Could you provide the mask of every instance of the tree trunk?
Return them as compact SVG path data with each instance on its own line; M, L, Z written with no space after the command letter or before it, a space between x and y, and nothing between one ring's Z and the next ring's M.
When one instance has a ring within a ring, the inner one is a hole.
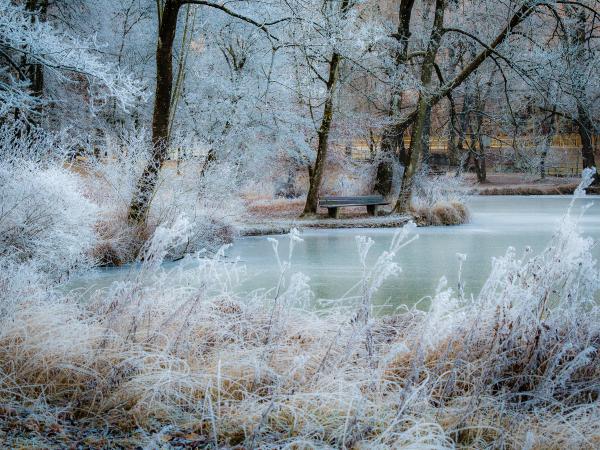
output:
M43 96L44 90L44 69L42 64L33 62L31 63L27 63L24 72L25 72L30 84L30 89L33 96L40 98ZM41 22L46 22L47 18L48 0L27 0L25 7L27 11L31 12L31 22L38 20ZM40 102L35 108L35 117L30 118L32 123L36 123L41 116L42 110L42 106ZM27 58L23 57L26 62Z
M460 164L460 159L457 142L457 117L454 107L450 106L448 111L449 115L448 142L447 149L449 166L456 167Z
M540 172L540 178L545 180L546 174L546 161L549 150L552 145L553 138L556 131L555 117L556 109L556 105L554 105L550 116L545 120L548 122L548 126L542 126L542 131L545 132L545 137L543 145L542 153L540 159L540 164L539 168Z
M474 159L478 182L483 183L487 182L486 158L485 153L486 149L484 143L482 130L485 107L485 100L482 99L482 94L478 88L477 95L477 105L476 128L476 132L474 137L476 137L476 142L472 142L474 153Z
M457 141L457 129L458 125L457 120L456 106L452 95L448 95L448 115L449 119L448 124L448 146L447 144L448 160L449 166L454 167L458 167L460 160L460 156L458 152ZM459 56L454 49L449 49L449 57L450 61L449 68L452 77L456 76L456 70L459 63L462 59L462 52Z
M374 190L385 197L391 193L393 184L394 170L397 160L405 165L406 161L406 153L403 140L407 126L401 127L397 127L389 126L384 129L381 143L375 182L374 186Z
M36 63L30 65L29 71L30 75L32 92L35 96L40 97L43 95L44 83L44 78L43 65ZM48 0L43 0L39 1L35 0L29 0L28 5L31 5L31 11L38 11L38 16L40 21L45 22L47 19Z
M585 10L581 8L578 12L575 8L569 6L567 10L570 16L576 20L576 23L570 34L570 42L574 49L574 67L572 73L574 88L574 92L577 108L577 123L582 145L581 151L583 168L591 168L596 166L593 143L594 127L586 97L586 91L584 83L585 76L583 72L583 68L586 63L585 46L587 37L586 32L586 25L587 19ZM600 175L596 172L593 184L596 185L600 184Z
M477 140L479 149L475 152L474 156L474 160L478 183L486 183L487 181L486 159L485 154L485 147L483 142L482 135L478 132Z
M596 166L593 143L593 135L594 125L587 109L579 101L577 106L578 116L578 130L582 144L582 158L583 168L591 168ZM596 174L596 178L594 184L598 184L598 174Z
M422 89L419 95L415 120L412 131L409 153L409 162L405 169L403 174L401 190L393 210L398 213L406 213L410 209L414 179L424 156L429 146L429 137L431 114L433 100L431 95L432 89L432 75L437 54L440 45L446 5L446 0L436 0L434 21L427 50L423 62L421 70L421 77Z
M425 116L425 121L423 125L423 131L421 139L422 141L422 152L421 163L424 165L429 166L431 152L430 151L431 144L430 140L431 134L432 107L432 106L428 104L428 109Z
M472 97L469 91L469 85L465 86L465 93L463 97L463 103L462 110L459 116L458 141L456 147L457 158L458 160L455 176L459 176L468 169L470 157L470 152L465 150L466 133L469 127L472 104Z
M329 134L333 117L333 95L338 74L338 69L341 58L339 54L334 52L329 64L329 74L326 87L326 97L323 115L318 133L318 142L316 158L314 165L309 171L309 188L305 205L302 215L313 214L317 213L319 195L323 179L323 175L327 156Z
M333 109L334 91L337 83L339 66L341 62L341 55L334 51L329 62L329 71L326 86L326 97L324 107L323 115L319 129L317 133L318 137L317 152L316 159L313 167L309 169L309 188L305 205L302 215L309 215L317 213L319 195L323 179L324 170L327 157L329 135L333 118ZM350 5L349 0L342 0L340 7L340 13L344 16L348 11Z
M403 137L408 125L400 126L396 124L391 124L383 130L382 140L380 149L381 153L378 164L374 190L384 196L389 195L392 189L394 170L399 151L403 148ZM394 36L398 42L399 48L395 58L397 70L407 62L408 45L411 34L410 31L410 22L414 0L400 0L399 11L399 19L397 32ZM390 102L390 109L389 114L393 117L400 112L402 100L402 92L394 88Z
M147 218L151 202L156 186L160 169L167 156L169 142L169 123L171 104L173 77L173 45L177 24L177 20L180 4L178 0L166 0L160 15L156 55L156 83L152 125L152 153L137 184L130 206L128 217L130 224L137 225L144 223Z
M405 167L403 175L400 193L394 208L394 212L401 213L405 213L410 210L414 178L422 161L424 145L423 140L429 139L427 122L428 122L427 116L431 114L431 108L425 95L420 95L417 110L417 117L411 135L411 141L409 151L409 158L408 163Z

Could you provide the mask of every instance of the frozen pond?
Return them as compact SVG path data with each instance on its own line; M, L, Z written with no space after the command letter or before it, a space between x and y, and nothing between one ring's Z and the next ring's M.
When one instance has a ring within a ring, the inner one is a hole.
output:
M463 270L463 280L466 293L477 293L490 272L492 257L503 255L509 246L514 246L520 255L528 245L538 252L546 246L566 212L571 198L564 196L479 196L470 198L471 223L453 227L426 227L415 230L420 238L402 249L397 259L402 269L400 276L387 280L376 296L376 302L380 304L388 303L392 305L411 304L434 293L440 278L446 276L450 286L456 286L458 265L457 253L467 254L467 258ZM304 230L301 235L304 241L295 245L292 272L302 272L310 277L310 286L318 299L337 299L360 279L361 270L355 237L359 235L368 236L375 242L369 254L372 261L387 248L396 230L392 229L345 229L341 230ZM278 268L271 242L265 237L249 237L237 240L227 255L232 258L238 257L247 269L245 281L239 286L242 291L273 287L278 281ZM582 233L600 240L600 199L589 197L577 202L573 211L578 215L583 204L595 203L586 213L581 223ZM124 276L128 269L100 270L73 283L77 286L106 286L110 281ZM279 252L286 258L289 240L286 236L273 236L280 241ZM593 250L596 257L600 257L600 249L597 245Z

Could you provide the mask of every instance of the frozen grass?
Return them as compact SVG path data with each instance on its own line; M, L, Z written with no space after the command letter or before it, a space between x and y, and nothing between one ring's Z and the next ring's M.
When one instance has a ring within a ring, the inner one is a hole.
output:
M413 215L415 222L421 226L457 225L466 223L469 219L469 213L465 204L457 201L447 202L439 201L430 206L424 205L413 205L411 208L411 214Z
M299 217L302 212L306 200L304 196L300 198L291 199L281 198L272 198L250 199L247 200L248 204L247 211L251 219L252 218L261 218L276 219L289 218L291 219Z
M436 225L458 225L468 222L469 218L469 213L466 203L466 186L464 181L461 177L443 176L431 176L426 174L426 168L425 171L417 175L410 209L416 223L421 226Z
M322 314L306 309L312 296L304 276L293 272L293 247L303 243L292 231L290 254L281 254L273 240L280 268L280 282L270 290L238 295L234 287L243 273L243 267L224 260L221 253L210 259L198 260L199 287L166 288L164 279L178 275L161 268L162 258L186 239L187 221L178 219L170 228L159 227L144 251L144 263L130 278L96 294L85 304L73 295L58 295L38 279L33 283L13 265L0 272L2 303L14 305L2 315L0 338L0 395L3 441L8 445L65 447L69 444L158 448L176 445L259 448L398 448L500 447L505 448L597 448L600 443L600 308L597 300L600 287L600 273L589 251L594 243L578 234L576 211L571 211L544 252L517 256L514 248L495 260L487 283L476 298L465 299L460 286L453 292L442 280L428 311L409 309L378 319L371 314L371 296L387 276L402 275L394 257L413 239L414 226L406 226L371 267L365 263L372 241L357 238L358 256L363 263L363 279L356 289L357 303L335 306ZM466 262L459 254L458 267Z
M571 195L578 185L575 183L571 183L567 184L547 185L533 186L529 185L517 186L510 186L488 187L479 188L475 191L480 195L520 195L524 196L529 195Z
M86 195L98 205L100 209L96 226L99 241L93 253L101 265L118 265L136 260L141 248L159 226L171 226L180 216L189 220L189 239L178 247L171 249L170 258L179 258L184 254L207 248L214 252L223 244L231 241L235 233L235 222L244 211L244 206L228 184L233 177L235 169L224 164L200 178L201 164L196 161L183 161L180 165L168 164L162 169L147 221L143 227L129 225L127 220L128 210L135 187L148 157L147 135L123 136L113 141L108 139L103 150L108 156L98 159L90 157L82 164L86 183Z

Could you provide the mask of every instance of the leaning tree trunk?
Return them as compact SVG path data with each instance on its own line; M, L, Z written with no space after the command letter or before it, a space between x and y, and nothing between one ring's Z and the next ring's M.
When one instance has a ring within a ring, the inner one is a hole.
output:
M323 115L318 133L318 142L316 158L314 165L309 168L309 188L305 205L302 215L316 214L318 205L318 200L323 178L324 171L327 155L329 134L333 117L333 94L338 74L338 69L341 57L338 53L334 52L330 61L329 68L329 75L326 87L326 97Z
M411 135L411 140L409 152L409 161L404 170L400 192L394 208L394 212L405 213L410 209L415 175L418 171L423 158L428 151L430 137L429 135L431 116L431 112L434 102L431 96L432 88L432 75L437 54L442 36L446 0L436 0L434 21L428 46L421 69L421 82L423 87L418 100L416 115Z
M156 186L160 169L167 157L169 142L169 119L171 115L171 104L173 77L173 45L176 32L178 12L181 4L176 0L167 0L160 15L156 55L156 85L152 124L152 153L136 186L129 210L128 219L130 224L137 225L145 223Z

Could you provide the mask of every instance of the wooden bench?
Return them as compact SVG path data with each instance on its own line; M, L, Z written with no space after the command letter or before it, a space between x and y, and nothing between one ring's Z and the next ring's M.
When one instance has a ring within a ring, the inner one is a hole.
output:
M343 207L366 206L368 214L372 216L377 215L380 206L390 204L384 200L383 196L377 195L372 195L370 196L338 197L329 196L320 198L319 201L319 207L327 208L329 217L334 218L339 218L339 208Z

